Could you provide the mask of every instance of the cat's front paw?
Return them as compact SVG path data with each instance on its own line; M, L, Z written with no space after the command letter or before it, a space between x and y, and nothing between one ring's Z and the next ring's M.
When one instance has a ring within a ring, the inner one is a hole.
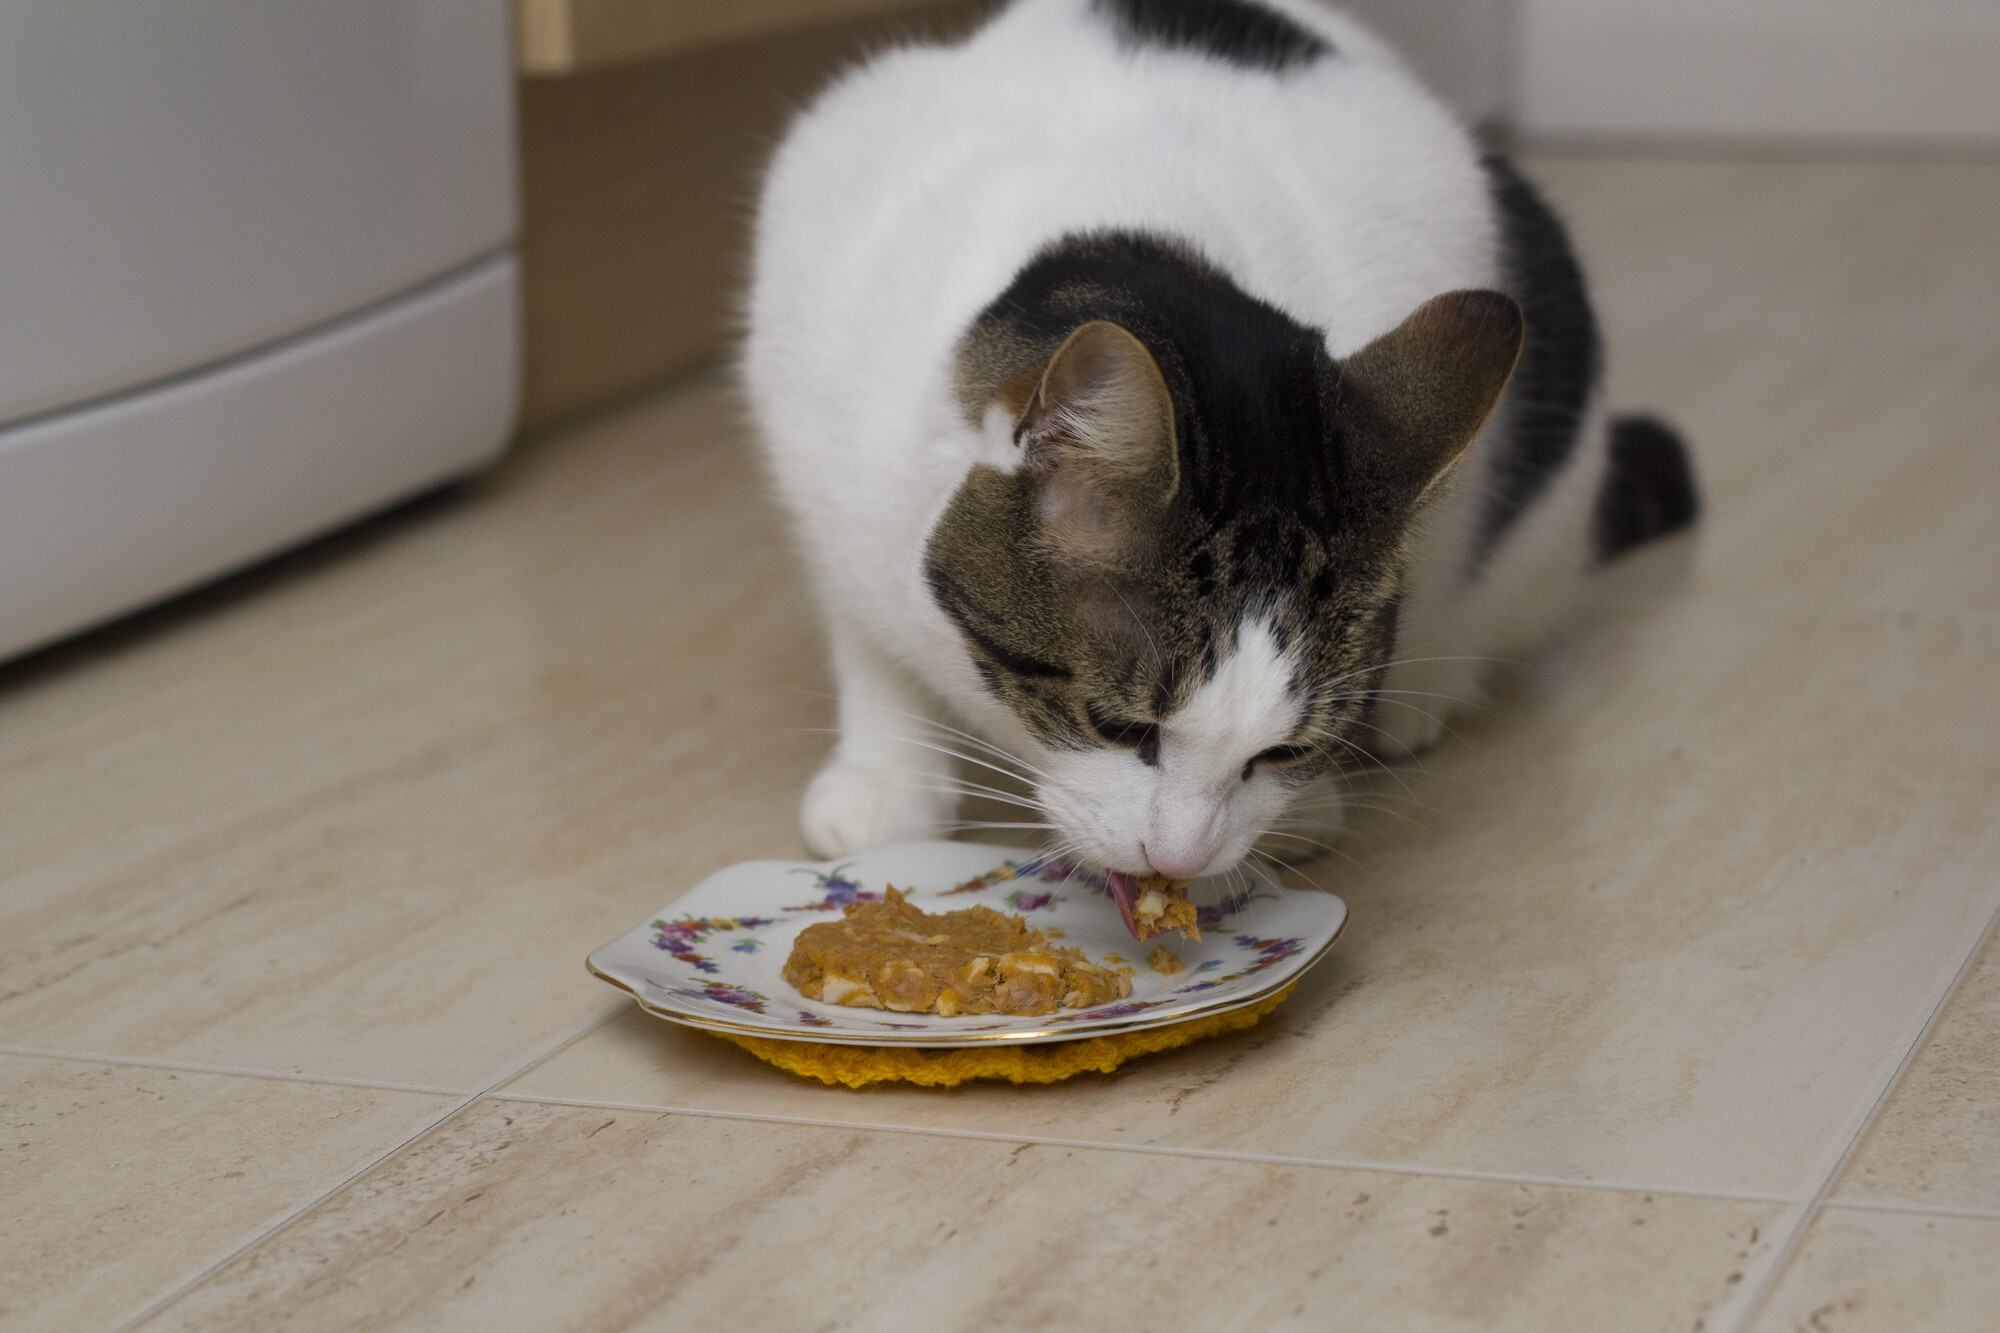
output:
M880 843L938 837L949 814L949 800L941 794L927 790L923 784L936 782L927 774L882 770L835 760L820 771L806 789L801 808L801 830L809 851L818 858L839 858Z

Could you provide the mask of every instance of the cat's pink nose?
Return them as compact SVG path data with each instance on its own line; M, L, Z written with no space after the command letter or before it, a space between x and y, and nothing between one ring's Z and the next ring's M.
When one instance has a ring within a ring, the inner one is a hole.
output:
M1172 878L1193 878L1205 869L1213 854L1212 849L1193 847L1174 848L1164 851L1142 845L1141 850L1147 863L1155 873Z

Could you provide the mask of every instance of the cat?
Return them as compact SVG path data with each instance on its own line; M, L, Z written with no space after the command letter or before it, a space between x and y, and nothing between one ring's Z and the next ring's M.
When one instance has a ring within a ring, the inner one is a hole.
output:
M801 803L805 844L822 857L947 831L981 764L1023 774L1057 850L1107 871L1122 899L1141 875L1216 875L1273 838L1323 846L1338 831L1344 774L1431 745L1454 702L1476 699L1487 662L1523 655L1563 620L1594 568L1697 517L1689 455L1674 431L1650 417L1610 418L1601 400L1600 336L1564 229L1523 176L1477 142L1366 28L1312 0L1016 0L960 44L892 49L842 77L796 120L773 157L759 200L741 371L772 479L791 516L824 620L838 692L839 741Z

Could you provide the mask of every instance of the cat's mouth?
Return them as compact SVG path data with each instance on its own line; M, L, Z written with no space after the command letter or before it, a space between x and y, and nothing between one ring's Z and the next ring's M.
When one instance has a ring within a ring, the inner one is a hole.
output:
M1135 878L1123 872L1113 870L1107 872L1109 886L1125 926L1135 939L1143 938L1134 914L1136 905L1142 890Z
M1188 889L1193 881L1154 874L1135 876L1117 871L1107 871L1107 881L1125 926L1135 939L1142 941L1171 929L1181 930L1185 936L1198 941L1197 912L1188 899Z

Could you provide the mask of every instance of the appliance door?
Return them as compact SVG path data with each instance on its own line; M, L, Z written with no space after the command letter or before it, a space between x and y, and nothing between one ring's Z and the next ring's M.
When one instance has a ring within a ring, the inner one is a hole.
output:
M516 226L512 68L505 0L168 0L122 5L88 0L11 0L0 7L0 425L193 369L347 313L509 245Z

